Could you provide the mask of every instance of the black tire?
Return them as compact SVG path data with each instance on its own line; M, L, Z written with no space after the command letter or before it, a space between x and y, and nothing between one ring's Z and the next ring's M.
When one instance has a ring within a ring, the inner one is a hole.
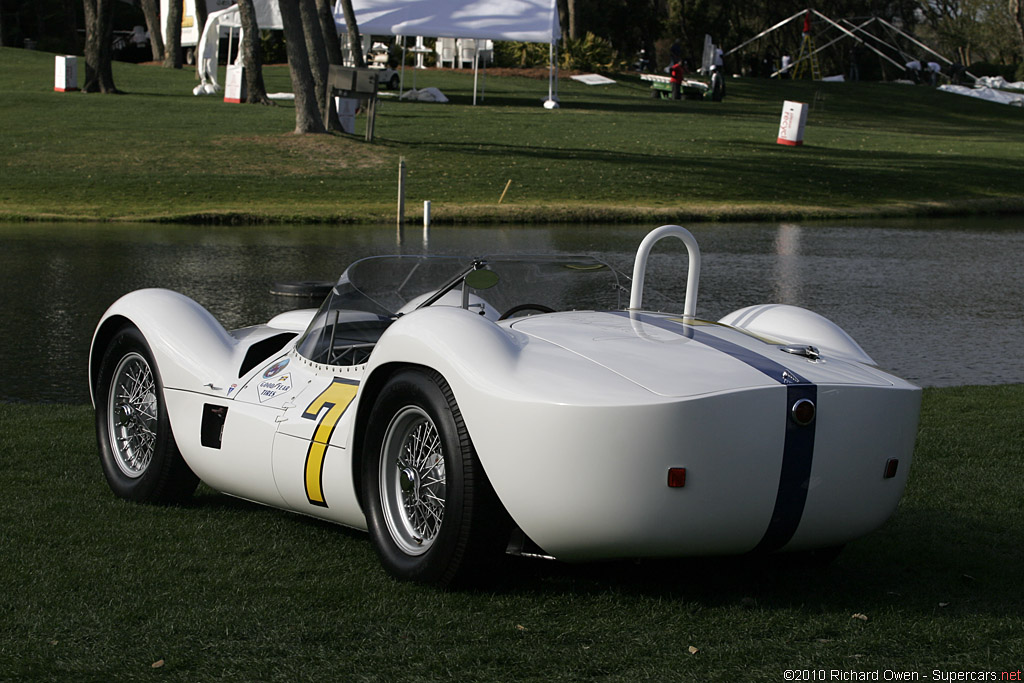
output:
M369 420L362 467L363 498L371 538L383 567L395 578L442 586L468 584L484 575L500 560L508 541L510 523L479 462L450 387L438 373L404 369L389 380L376 401Z
M396 74L391 76L388 83L389 89L393 90L397 90L399 88L400 82L399 76Z
M335 282L325 281L300 281L298 282L281 282L275 283L270 290L272 294L280 296L323 299L330 294Z
M174 441L166 411L163 386L151 351L144 337L135 326L128 324L117 331L104 351L96 383L96 429L102 469L112 491L121 498L147 503L168 503L181 501L193 493L199 480L184 461Z

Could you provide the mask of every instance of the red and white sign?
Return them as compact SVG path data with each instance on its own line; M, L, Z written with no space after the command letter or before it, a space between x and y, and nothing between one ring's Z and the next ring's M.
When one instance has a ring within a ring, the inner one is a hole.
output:
M242 65L228 65L226 71L224 101L230 103L242 103L247 97L244 76L244 69Z
M803 137L807 116L808 104L799 102L785 101L780 122L777 140L778 145L798 146L803 144Z
M55 77L54 90L59 92L74 91L79 90L77 82L77 56L59 55L55 57Z

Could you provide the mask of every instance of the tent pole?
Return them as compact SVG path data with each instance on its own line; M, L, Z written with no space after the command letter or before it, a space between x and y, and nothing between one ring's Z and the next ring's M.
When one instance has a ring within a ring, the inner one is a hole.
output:
M877 17L874 17L859 26L853 28L853 30L860 32L869 37L879 42L883 45L898 52L900 52L897 48L878 37L865 30L864 27L877 19ZM873 52L878 56L894 65L898 69L903 70L906 66L894 60L867 42L863 40L862 45Z
M544 102L544 107L550 109L558 108L557 93L557 68L555 40L553 35L552 40L549 44L549 88L548 97Z
M400 100L404 90L404 76L406 56L406 37L401 35L402 41L402 60L400 76L400 81L399 98Z
M879 21L917 45L946 62L948 64L952 66L953 62L926 45L920 42L913 37L881 18L879 18ZM965 70L964 73L976 81L979 81L978 77Z
M738 46L724 53L725 57L739 50L753 42L770 33L797 18L805 14L806 10L801 10L790 17L763 31L757 35Z
M884 19L879 18L879 21L909 40L917 46L938 57L948 64L952 65L952 61L947 58L905 32L890 23Z
M845 28L817 10L811 10L815 15L823 19L827 22L858 42L863 42L860 38Z
M474 81L473 104L475 106L477 102L478 69L479 45L479 41L474 38Z

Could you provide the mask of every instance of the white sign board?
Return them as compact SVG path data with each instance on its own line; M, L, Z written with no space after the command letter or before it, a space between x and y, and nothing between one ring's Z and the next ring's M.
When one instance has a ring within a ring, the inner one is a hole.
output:
M244 75L244 67L239 64L227 66L226 73L224 101L230 103L240 103L247 98Z
M799 102L785 101L780 122L777 140L777 144L796 146L803 144L803 135L807 117L808 104Z
M55 57L55 77L54 90L59 92L74 91L78 91L77 76L77 56L71 56L59 55Z

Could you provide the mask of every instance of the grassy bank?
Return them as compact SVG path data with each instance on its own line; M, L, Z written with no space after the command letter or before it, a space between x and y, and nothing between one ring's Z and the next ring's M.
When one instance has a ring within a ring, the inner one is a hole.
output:
M115 63L115 79L125 96L53 93L53 55L0 47L0 174L0 219L145 220L239 222L278 221L394 221L399 157L407 159L409 217L418 215L423 200L432 200L435 221L461 222L734 220L942 214L1024 210L1018 167L1024 151L1021 110L917 87L876 83L847 84L731 79L724 103L657 101L636 77L623 76L616 85L591 87L565 79L559 85L563 108L549 112L539 106L548 89L544 80L487 76L481 106L472 107L472 74L431 70L417 73L417 87L437 86L453 100L446 105L382 101L374 144L346 135L295 137L292 104L269 107L227 105L218 97L193 97L194 71ZM803 148L775 144L782 102L787 99L813 103ZM268 90L290 91L286 67L267 67ZM502 205L497 203L508 180L512 182Z
M153 507L121 502L108 491L99 469L89 407L0 404L0 491L0 679L52 681L170 680L545 681L558 680L783 681L784 670L915 671L931 677L933 671L1017 671L1024 660L1024 590L1019 582L1024 521L1019 475L1024 449L1024 385L926 390L919 438L907 493L896 516L881 530L851 544L827 571L815 570L794 559L569 566L541 561L513 561L491 591L450 593L394 582L382 575L366 535L217 495L204 488L187 507Z

